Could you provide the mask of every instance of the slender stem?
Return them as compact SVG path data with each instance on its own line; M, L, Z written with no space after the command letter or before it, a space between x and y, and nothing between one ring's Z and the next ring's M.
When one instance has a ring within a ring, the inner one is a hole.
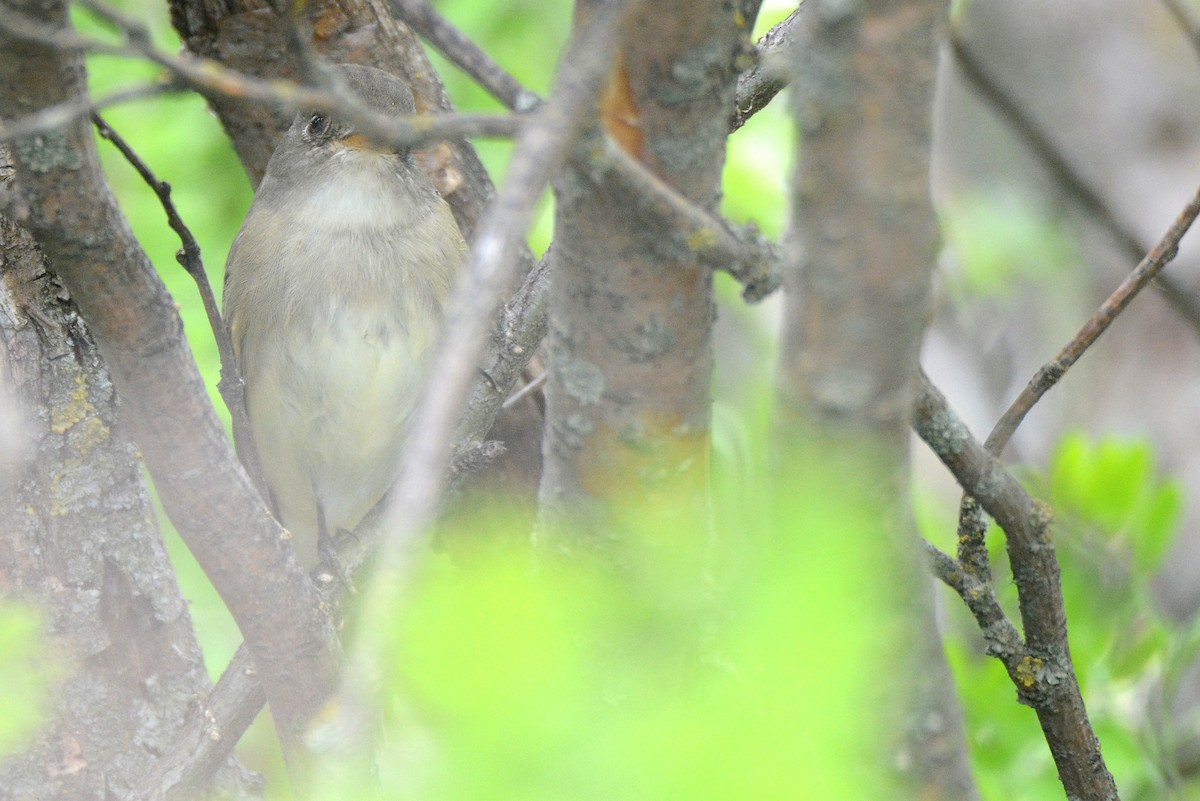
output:
M485 52L423 0L390 0L393 13L429 42L448 59L477 81L485 89L510 109L519 112L532 111L541 101L537 94L524 87Z
M1159 241L1109 297L1101 305L1071 340L1054 358L1040 369L996 424L985 444L990 453L999 454L1027 414L1044 394L1056 384L1066 372L1104 332L1138 294L1177 254L1180 241L1200 213L1200 189L1199 187Z
M1085 212L1109 233L1129 260L1139 260L1147 250L1139 238L1117 219L1116 214L1095 189L1091 187L1051 138L1021 106L1012 94L989 73L956 31L951 31L949 44L956 63L967 82L1007 123L1054 177L1055 185L1060 188ZM1200 307L1189 291L1184 289L1168 275L1159 275L1158 281L1166 300L1196 333L1200 334Z
M170 226L181 239L181 247L176 253L176 260L195 281L218 348L222 377L218 387L231 416L239 457L258 490L265 497L265 482L261 463L251 435L245 403L244 386L236 361L228 330L224 324L210 283L203 265L199 245L179 214L171 196L171 184L157 178L148 166L119 134L96 112L91 112L90 117L100 136L112 143L156 195L164 209Z

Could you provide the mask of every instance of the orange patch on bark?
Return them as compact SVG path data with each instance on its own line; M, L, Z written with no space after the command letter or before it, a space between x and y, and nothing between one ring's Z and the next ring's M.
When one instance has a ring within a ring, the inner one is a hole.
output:
M599 113L606 132L629 154L640 160L643 150L643 135L640 124L639 113L632 91L628 75L622 60L619 58L599 99Z

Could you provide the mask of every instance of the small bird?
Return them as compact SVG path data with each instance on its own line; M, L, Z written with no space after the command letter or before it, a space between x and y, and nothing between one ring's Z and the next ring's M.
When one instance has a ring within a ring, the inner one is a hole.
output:
M407 150L378 145L338 116L315 111L299 114L271 158L264 177L228 256L223 299L225 318L242 376L250 425L276 516L291 533L302 563L311 568L321 561L328 536L340 529L352 530L394 483L417 384L442 320L442 307L453 277L465 258L466 245L449 208ZM397 117L414 113L413 94L401 80L373 67L342 65L334 68L341 84L375 112Z

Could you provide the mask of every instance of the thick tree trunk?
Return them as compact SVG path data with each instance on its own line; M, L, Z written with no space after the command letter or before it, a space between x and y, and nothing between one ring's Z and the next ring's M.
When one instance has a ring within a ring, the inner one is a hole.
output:
M87 120L79 120L9 142L18 194L27 209L28 228L73 297L97 342L122 403L122 417L135 439L168 514L220 594L246 637L287 752L300 757L304 731L333 688L339 654L335 632L314 588L236 459L208 398L173 303L120 212L100 170ZM58 102L75 101L86 94L82 56L0 33L0 106L7 119L16 119ZM23 13L39 24L55 28L67 25L67 4L53 0L23 3Z
M708 527L708 503L712 298L710 269L669 243L674 239L629 212L631 202L611 182L568 169L556 184L557 206L548 338L550 358L540 524L546 538L565 548L603 546L604 539L621 537L636 529L703 538ZM633 157L699 207L712 208L717 202L741 31L735 9L724 3L636 2L624 23L621 52L600 105L603 129ZM580 25L588 20L584 5Z
M937 254L936 222L929 194L929 161L936 31L945 4L937 0L908 0L899 3L875 1L851 6L820 1L804 11L805 39L799 43L795 91L802 141L795 186L794 228L799 238L799 259L787 279L788 299L780 375L779 430L787 449L782 455L791 472L783 481L801 492L812 481L872 510L881 525L871 533L885 581L897 642L907 657L892 664L894 698L883 703L904 720L908 743L898 734L892 745L913 776L912 797L962 800L978 797L967 764L959 711L933 619L931 591L919 554L908 498L910 420L920 346L928 315L930 278Z
M45 616L46 630L67 674L53 692L54 703L44 727L28 747L0 762L0 799L101 799L124 796L171 744L179 727L211 687L187 610L162 543L134 448L120 419L117 399L98 352L76 308L56 278L48 272L30 234L0 214L0 391L0 426L7 424L4 457L0 472L0 592L4 597L36 604ZM233 764L219 776L215 787L242 796L249 783Z

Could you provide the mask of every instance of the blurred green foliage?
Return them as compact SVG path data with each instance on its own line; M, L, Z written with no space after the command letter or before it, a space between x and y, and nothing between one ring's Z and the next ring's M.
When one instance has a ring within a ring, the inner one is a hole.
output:
M945 273L952 295L958 299L980 296L1005 299L1016 295L1022 286L1055 287L1079 262L1078 247L1066 224L1034 197L1015 188L997 187L985 194L953 195L945 199L940 210L946 246L955 257L954 269Z
M69 655L52 654L43 636L41 620L36 610L11 601L4 601L0 606L0 756L18 750L36 731L41 722L55 682L68 671Z
M358 759L333 763L312 797L549 801L553 799L844 799L889 797L893 723L887 714L898 647L896 594L905 592L879 542L887 539L866 482L838 482L838 491L793 491L779 473L770 478L760 459L717 471L736 486L744 507L715 510L721 525L711 539L696 531L640 530L628 531L616 562L598 555L536 556L503 535L480 542L478 530L495 530L495 518L466 523L475 547L423 560L411 585L367 604L388 614L355 618L354 637L375 640L371 696L380 698L378 750L367 767ZM754 435L754 454L767 452L761 437Z

